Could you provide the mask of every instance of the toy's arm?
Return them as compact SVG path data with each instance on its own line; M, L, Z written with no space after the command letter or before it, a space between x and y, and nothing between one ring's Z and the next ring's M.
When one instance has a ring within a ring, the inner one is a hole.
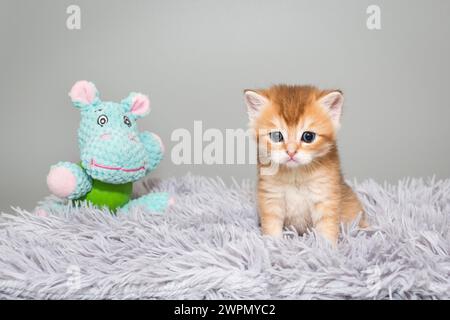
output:
M75 200L80 198L87 194L92 188L92 180L79 165L68 162L61 162L51 167L51 168L47 178L47 184L50 191L55 195L61 198L66 198L70 200Z
M164 147L162 142L160 138L156 134L145 131L145 132L140 133L139 137L141 141L144 145L149 155L150 162L146 173L153 171L163 158L164 151Z

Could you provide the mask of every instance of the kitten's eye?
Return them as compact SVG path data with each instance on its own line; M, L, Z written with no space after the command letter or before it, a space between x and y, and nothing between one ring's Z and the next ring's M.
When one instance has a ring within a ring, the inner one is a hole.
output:
M282 142L284 139L282 133L278 131L274 132L272 132L269 134L270 138L273 142Z
M108 117L106 115L102 115L98 117L97 121L98 125L103 126L108 123Z
M316 136L316 134L314 132L306 131L302 134L301 140L306 143L311 143L315 140Z
M126 116L124 116L124 122L128 127L132 127L130 126L132 125L130 119Z

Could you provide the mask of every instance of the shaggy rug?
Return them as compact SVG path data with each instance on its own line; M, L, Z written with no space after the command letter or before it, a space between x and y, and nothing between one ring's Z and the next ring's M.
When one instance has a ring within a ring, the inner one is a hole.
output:
M221 180L189 176L161 181L150 180L140 185L136 193L141 194L148 190L168 191L176 196L176 204L164 215L155 215L148 212L133 211L126 215L112 216L109 212L87 207L50 210L48 217L41 217L17 208L0 216L0 298L7 299L286 299L450 299L450 233L449 229L450 209L450 180L404 180L395 185L380 185L371 180L352 184L364 204L372 227L366 231L357 230L355 226L345 228L337 248L333 249L312 231L300 237L291 230L286 230L283 238L277 240L260 236L252 184L246 182L227 186ZM39 205L45 207L58 200L50 197Z

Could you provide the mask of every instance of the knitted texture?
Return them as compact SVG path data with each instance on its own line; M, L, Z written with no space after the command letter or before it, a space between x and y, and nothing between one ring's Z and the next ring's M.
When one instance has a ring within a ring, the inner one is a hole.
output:
M159 141L157 141L152 133L148 132L142 132L139 136L139 137L141 141L144 145L149 156L148 169L147 167L148 172L153 171L162 159L163 156L161 148Z
M92 180L80 166L76 164L68 162L60 162L51 168L62 167L69 169L75 177L76 181L76 189L66 199L72 200L77 199L85 195L91 190L92 186Z
M81 110L81 120L78 132L78 137L81 159L81 167L75 164L64 162L52 167L54 169L60 166L67 167L76 178L77 185L75 191L66 198L72 200L86 199L95 205L103 205L116 202L101 198L112 196L103 186L100 192L95 192L96 184L92 185L92 180L113 185L122 185L137 181L156 168L163 156L162 147L159 140L150 132L139 133L136 120L148 114L150 107L150 103L147 97L141 94L133 92L119 103L113 102L104 102L100 100L98 92L94 84L86 81L79 81L73 87L69 94L75 107ZM154 196L141 201L149 208L166 208L162 203L167 197ZM51 191L59 189L66 190L60 185L52 185ZM115 210L117 205L109 205L111 210ZM94 191L96 197L89 197ZM155 201L154 205L148 201Z
M153 212L163 212L167 209L169 201L169 193L163 192L159 193L153 193L142 196L129 202L129 203L120 209L125 213L129 212L131 210L141 210Z
M79 131L79 142L82 164L90 176L98 180L114 184L121 184L138 180L144 177L147 171L155 168L157 164L153 161L151 168L149 166L150 162L150 158L154 159L155 155L150 155L147 150L155 151L159 155L158 145L152 145L156 143L150 139L145 142L152 144L147 149L139 138L139 134L135 117L127 111L127 106L121 104L110 102L105 102L83 110ZM161 160L161 156L157 159Z

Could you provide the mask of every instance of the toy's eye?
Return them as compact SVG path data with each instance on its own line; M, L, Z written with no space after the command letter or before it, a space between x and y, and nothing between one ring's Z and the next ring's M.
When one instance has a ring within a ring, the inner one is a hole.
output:
M108 123L108 117L106 115L102 115L98 117L97 121L98 125L103 126Z
M306 143L311 143L315 140L316 136L316 134L314 132L306 131L302 134L301 140Z
M124 116L123 120L124 118L124 122L128 127L132 127L130 126L132 125L130 120L127 116Z
M278 131L274 132L272 132L269 134L270 138L273 142L280 142L284 141L284 139L282 133Z

